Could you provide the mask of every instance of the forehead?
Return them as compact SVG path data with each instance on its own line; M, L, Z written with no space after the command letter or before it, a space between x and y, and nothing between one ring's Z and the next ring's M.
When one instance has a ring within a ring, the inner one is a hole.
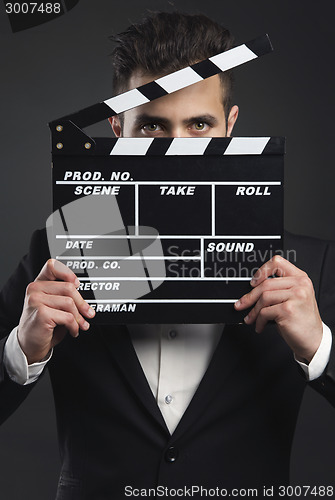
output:
M141 113L150 114L156 116L163 116L169 118L181 118L187 116L203 115L208 113L215 114L219 114L224 113L223 102L223 88L219 76L216 75L178 91L133 109L124 113L129 117L134 117ZM129 81L129 89L138 87L158 78L161 75L149 75L138 72L134 72Z

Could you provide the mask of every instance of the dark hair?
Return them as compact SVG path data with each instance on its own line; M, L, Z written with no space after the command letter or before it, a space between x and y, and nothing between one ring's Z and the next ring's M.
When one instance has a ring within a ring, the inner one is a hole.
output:
M139 70L149 74L162 76L190 65L229 49L233 47L233 38L228 30L202 14L192 15L175 12L170 13L158 12L150 15L137 24L133 24L120 34L110 37L117 44L112 53L114 73L113 79L114 95L127 90L130 77L134 71ZM232 103L232 72L228 71L220 74L221 82L224 88L223 97L223 103L226 115L228 116Z

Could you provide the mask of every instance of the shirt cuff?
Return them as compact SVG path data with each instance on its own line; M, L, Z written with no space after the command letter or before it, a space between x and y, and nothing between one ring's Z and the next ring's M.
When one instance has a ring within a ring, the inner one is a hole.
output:
M308 381L314 380L320 377L324 371L329 361L332 343L332 335L330 330L328 326L323 323L323 334L321 342L319 347L314 356L308 365L298 360L294 357L297 362L303 370L306 376Z
M4 350L4 364L9 377L15 382L21 385L27 385L36 381L42 373L45 366L52 356L53 350L51 350L50 355L43 361L28 365L27 359L19 344L17 336L17 327L15 327L10 334L6 342Z

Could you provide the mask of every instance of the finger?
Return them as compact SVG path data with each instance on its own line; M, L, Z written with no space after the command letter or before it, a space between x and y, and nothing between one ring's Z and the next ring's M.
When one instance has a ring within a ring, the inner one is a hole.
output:
M75 283L75 286L79 286L80 282L76 275L64 264L54 259L49 259L45 264L42 269L38 276L37 276L35 281L52 281L59 280L67 282Z
M251 324L257 321L258 317L260 313L263 309L283 302L288 300L292 295L291 289L286 290L275 290L264 292L256 303L254 307L248 314L244 319L246 324Z
M296 285L296 278L292 277L288 277L282 278L278 277L273 279L267 279L254 288L249 292L240 298L234 305L237 310L243 310L253 306L259 299L263 293L270 291L281 290L287 290L291 288Z
M88 322L81 315L78 310L72 297L68 296L63 296L51 295L39 292L35 292L29 296L28 301L28 306L37 309L42 305L47 306L52 309L56 309L68 312L72 314L82 330L88 330L90 326Z
M269 321L276 321L282 311L282 303L278 304L263 308L258 315L255 326L255 329L256 333L261 333L264 329L266 325Z
M36 281L29 284L27 288L27 297L30 297L31 295L36 293L41 294L41 293L52 296L53 295L71 297L80 314L82 314L87 317L90 318L94 317L95 312L83 298L76 288L74 283L59 281Z
M264 264L258 269L250 282L251 286L257 286L270 276L276 275L280 277L295 276L302 276L307 274L298 268L293 264L288 261L279 255L275 255L274 257Z
M53 331L57 325L63 325L69 332L71 336L76 337L79 335L79 326L73 315L69 312L59 310L48 307L48 306L43 305L39 307L36 313L37 319L41 325L45 325Z

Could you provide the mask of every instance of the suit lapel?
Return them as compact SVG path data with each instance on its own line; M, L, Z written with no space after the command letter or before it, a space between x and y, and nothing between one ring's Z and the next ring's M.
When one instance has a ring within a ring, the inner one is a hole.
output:
M114 327L112 332L110 328L97 327L97 331L105 345L106 345L131 389L144 408L148 412L164 430L168 435L169 432L166 426L165 422L147 381L133 346L128 329L125 325L118 325Z
M223 332L219 343L213 355L212 359L204 376L200 384L176 429L172 436L173 440L177 439L205 412L207 407L215 396L219 392L227 377L232 371L240 359L240 346L242 338L241 333L241 328L244 332L244 328L239 325L226 325Z

